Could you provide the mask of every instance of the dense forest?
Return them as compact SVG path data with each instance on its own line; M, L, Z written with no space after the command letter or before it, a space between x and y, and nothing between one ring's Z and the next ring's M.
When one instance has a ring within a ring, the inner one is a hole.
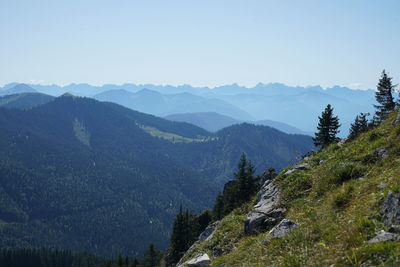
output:
M195 212L211 207L222 184L233 177L233 172L241 153L245 152L260 173L268 166L282 168L313 147L311 137L296 135L288 135L271 128L246 124L233 126L222 130L214 135L198 127L185 123L173 122L127 109L112 103L103 103L90 99L64 95L45 104L25 110L9 109L0 109L0 217L0 248L32 248L45 247L84 251L109 256L120 253L133 256L142 254L152 241L161 250L168 246L172 221L181 204ZM186 142L175 142L175 136L180 136Z

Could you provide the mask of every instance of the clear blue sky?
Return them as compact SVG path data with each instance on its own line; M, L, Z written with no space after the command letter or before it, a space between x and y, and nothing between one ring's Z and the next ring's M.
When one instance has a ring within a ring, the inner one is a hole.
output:
M92 84L119 83L190 84L196 86L213 86L235 83L252 86L259 82L280 82L291 85L321 85L325 87L337 84L362 88L375 88L382 69L387 69L395 82L400 83L400 1L337 0L333 1L233 1L204 0L194 1L163 1L82 0L78 1L0 0L0 85L10 82L38 82L50 84L88 83Z

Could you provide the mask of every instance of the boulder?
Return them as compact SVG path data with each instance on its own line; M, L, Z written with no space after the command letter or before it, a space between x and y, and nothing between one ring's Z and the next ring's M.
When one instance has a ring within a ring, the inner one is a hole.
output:
M280 238L284 236L288 233L299 227L300 226L296 223L288 219L283 219L281 222L270 230L269 234L271 238Z
M207 267L209 266L211 261L210 260L209 256L206 254L199 254L194 258L190 260L185 263L188 267Z
M244 234L247 235L257 234L258 233L267 231L283 218L286 209L281 207L277 207L278 202L280 197L280 193L277 187L272 180L266 180L258 193L257 198L257 202L255 206L253 211L249 213L245 221L244 226Z
M390 241L396 241L400 240L400 236L399 234L387 232L383 230L382 230L378 232L375 237L374 237L367 242L372 243L374 243Z
M296 223L288 219L283 219L280 223L271 229L269 233L269 237L268 238L264 240L264 244L265 244L269 243L272 239L279 238L280 238L284 236L288 233L299 227L300 226Z
M400 207L399 203L400 199L400 193L396 194L395 194L391 191L390 190L384 201L381 211L385 225L390 226L395 225L399 225L400 223Z
M215 230L219 222L220 221L217 221L207 226L205 230L199 235L199 241L202 242L210 240L213 236L215 232Z

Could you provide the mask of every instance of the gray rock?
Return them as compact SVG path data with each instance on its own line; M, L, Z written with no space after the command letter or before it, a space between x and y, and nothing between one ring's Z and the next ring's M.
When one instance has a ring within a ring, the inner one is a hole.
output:
M395 122L395 126L399 125L400 123L400 110L398 110L397 115Z
M270 230L269 234L271 238L280 238L284 236L288 233L299 227L300 226L296 223L288 219L283 219L281 222Z
M296 170L295 169L291 169L287 171L284 173L284 176L287 176L295 172Z
M381 211L385 225L390 226L395 225L399 225L400 223L400 207L399 203L400 199L400 193L396 195L391 191L390 190L388 194L386 197L383 205Z
M400 239L400 235L399 234L387 232L383 230L382 230L378 232L375 237L374 237L367 242L371 243L375 243L389 241L396 241Z
M308 168L308 164L306 163L300 163L302 164L298 164L294 165L294 169L299 170L303 170Z
M384 148L377 148L374 153L376 156L382 159L387 158L389 155L389 153L388 149Z
M267 180L263 185L258 193L257 198L257 203L254 207L254 210L248 214L244 224L244 231L245 235L250 235L259 233L267 231L283 218L285 212L285 208L277 207L278 202L280 197L280 193L277 187L271 180Z
M209 266L211 261L210 260L209 256L206 254L199 254L194 258L190 260L185 263L188 267L207 267Z
M306 163L300 163L295 165L294 165L292 169L287 171L287 172L284 173L285 176L289 175L297 171L303 170L308 168L308 164Z
M220 221L217 221L207 226L205 230L199 235L199 241L202 242L210 240L213 236L215 232L215 230L219 222Z

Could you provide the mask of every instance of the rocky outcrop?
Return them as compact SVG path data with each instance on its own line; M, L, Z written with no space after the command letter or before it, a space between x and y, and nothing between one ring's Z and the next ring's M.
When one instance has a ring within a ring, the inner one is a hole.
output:
M191 267L206 267L210 266L211 261L208 255L204 253L205 254L200 254L198 255L194 258L182 264L177 265L177 267L182 267L186 266Z
M254 206L254 210L248 214L244 224L244 234L247 235L257 234L258 233L267 231L277 224L283 217L286 210L285 208L277 206L280 197L280 193L277 186L273 182L273 180L266 180L261 189L258 193L257 202L258 203Z
M199 241L202 242L210 240L213 236L215 232L215 230L219 222L220 221L217 221L207 226L205 230L199 235Z
M390 190L388 194L386 197L383 205L381 211L383 218L383 220L386 226L399 225L400 223L400 207L399 203L400 199L400 193L396 194L395 194L391 191Z
M390 241L396 241L400 240L400 236L399 234L387 232L383 230L380 230L376 235L376 236L369 240L368 243L374 243Z
M373 238L368 241L369 243L373 243L391 241L400 241L400 203L399 205L400 197L400 193L395 194L390 190L384 201L381 211L382 217L385 225L390 227L388 232L382 230L377 233Z
M271 239L278 238L280 238L284 236L290 232L298 228L299 226L298 224L288 219L283 219L280 223L271 229L269 233L269 237L265 240L264 239L264 244L268 243Z

